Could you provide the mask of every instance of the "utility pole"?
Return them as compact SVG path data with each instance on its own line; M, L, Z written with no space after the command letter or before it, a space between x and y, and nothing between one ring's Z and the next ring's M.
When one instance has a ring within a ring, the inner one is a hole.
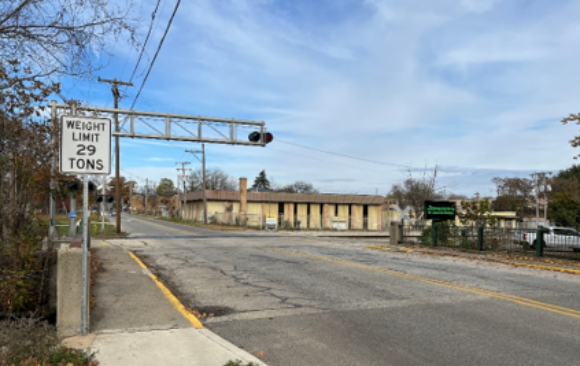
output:
M116 205L116 232L119 233L121 232L121 199L120 168L120 156L119 137L115 135L115 166L116 188L116 193L115 197ZM112 84L111 90L114 98L114 109L118 109L118 104L120 96L118 85L133 86L133 82L126 82L115 79L103 79L99 77L98 80L100 82L108 83ZM118 113L114 112L115 124L115 132L120 132L119 128Z
M197 158L195 159L201 160L194 154L201 153L202 155L202 161L201 159L202 167L202 184L203 206L204 206L203 221L204 225L207 225L207 210L206 187L206 161L205 148L205 144L202 143L202 149L201 151L197 150L187 150L185 151L191 153Z
M181 168L177 168L177 170L182 172L181 179L182 177L183 185L183 200L182 213L181 218L184 219L186 208L186 177L185 172L192 169L186 168L185 169L185 165L192 164L189 162L176 162L177 165L181 164L182 166Z

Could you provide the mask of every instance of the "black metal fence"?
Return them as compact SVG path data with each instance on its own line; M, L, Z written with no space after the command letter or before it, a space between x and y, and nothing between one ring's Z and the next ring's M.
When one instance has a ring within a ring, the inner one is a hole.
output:
M522 229L476 226L458 226L445 223L436 223L433 225L417 224L404 224L401 229L403 243L423 245L427 246L469 250L502 252L541 255L548 254L552 256L563 256L568 257L572 256L580 258L580 234L573 229L555 228Z

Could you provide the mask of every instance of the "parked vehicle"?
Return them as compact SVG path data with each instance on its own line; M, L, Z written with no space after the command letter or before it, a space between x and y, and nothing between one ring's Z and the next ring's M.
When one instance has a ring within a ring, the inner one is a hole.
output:
M556 250L565 250L580 251L580 233L572 228L547 226L549 227L544 227L544 231L542 243L541 243L544 248L552 248ZM535 245L537 244L537 231L534 229L526 230L522 229L514 231L514 242L521 244L528 244L531 249L535 249Z

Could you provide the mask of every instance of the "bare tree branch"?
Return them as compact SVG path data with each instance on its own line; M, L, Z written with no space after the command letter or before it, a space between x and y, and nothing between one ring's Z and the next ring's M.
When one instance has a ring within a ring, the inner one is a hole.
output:
M24 0L16 6L11 0L0 0L0 39L0 56L4 59L16 59L33 70L33 74L56 76L61 75L88 76L105 65L112 56L110 45L122 38L137 47L135 27L138 21L130 16L132 5L131 0Z
M11 18L13 17L21 11L25 6L31 2L31 0L23 0L21 4L16 7L12 12L4 16L0 21L0 25L3 24Z

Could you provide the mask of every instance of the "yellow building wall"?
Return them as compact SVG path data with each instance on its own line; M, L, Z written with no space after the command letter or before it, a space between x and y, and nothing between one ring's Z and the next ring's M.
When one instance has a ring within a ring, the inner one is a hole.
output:
M203 221L204 213L204 206L203 202L198 202L196 203L195 212L195 221Z
M321 214L320 216L321 205L319 204L310 204L310 208L309 227L311 229L320 229L321 227Z
M262 209L262 203L260 202L248 202L247 210L247 214L250 215L258 215L263 214Z
M339 204L338 207L338 218L340 218L340 220L345 221L349 218L349 205L347 204L348 205Z
M276 218L278 217L278 204L276 203L265 203L264 208L265 206L264 213L265 217Z
M247 209L247 213L248 225L251 226L260 226L261 215L263 214L262 209L262 203L260 202L248 202Z
M208 210L208 214L214 215L217 211L218 214L224 212L224 206L222 202L216 201L208 201L207 204Z
M378 216L379 210L382 208L379 206L368 206L368 210L367 225L368 230L379 230L381 223L378 222Z
M307 224L308 216L308 204L307 204L299 203L301 204L297 204L296 213L296 220L300 220L301 222L301 228L305 228Z
M328 221L332 222L332 218L336 217L335 213L336 207L338 205L332 204L328 204L328 217L331 219ZM330 227L332 227L332 224L330 224Z

